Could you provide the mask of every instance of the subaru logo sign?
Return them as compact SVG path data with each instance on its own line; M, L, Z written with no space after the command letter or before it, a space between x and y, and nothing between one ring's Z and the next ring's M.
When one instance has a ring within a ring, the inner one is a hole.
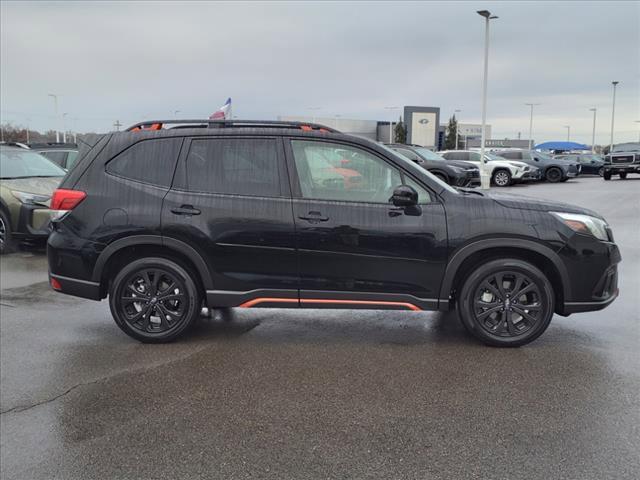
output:
M422 124L424 125L429 123L429 120L424 118L422 119L420 119L418 123Z

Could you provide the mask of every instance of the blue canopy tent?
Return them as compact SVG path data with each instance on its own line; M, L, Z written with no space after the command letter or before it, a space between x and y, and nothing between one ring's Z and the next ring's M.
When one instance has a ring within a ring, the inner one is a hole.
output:
M537 150L554 150L558 151L583 150L591 150L587 145L581 144L575 142L561 141L552 141L536 145L535 148Z

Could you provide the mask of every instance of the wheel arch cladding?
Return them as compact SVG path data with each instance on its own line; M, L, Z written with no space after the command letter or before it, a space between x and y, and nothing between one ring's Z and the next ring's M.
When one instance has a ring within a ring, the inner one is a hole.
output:
M203 290L214 288L208 267L199 252L185 242L171 238L149 235L128 237L115 241L106 247L99 256L93 271L92 280L101 284L101 292L106 292L108 285L105 285L109 280L124 264L133 259L151 256L159 256L176 260L189 270L197 277L196 280Z
M514 238L505 238L503 239L487 239L469 244L459 249L451 258L447 266L441 287L440 298L445 299L454 296L468 273L482 263L498 258L517 258L530 262L541 270L550 279L556 298L555 311L560 311L565 301L571 298L570 284L567 271L559 256L550 248L533 241Z

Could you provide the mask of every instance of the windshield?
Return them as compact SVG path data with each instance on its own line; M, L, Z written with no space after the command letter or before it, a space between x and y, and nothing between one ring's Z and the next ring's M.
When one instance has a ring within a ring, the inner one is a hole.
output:
M426 148L422 147L417 147L413 149L421 156L426 160L445 161L445 159L441 156L434 152Z
M64 170L43 156L28 150L18 149L0 148L0 179L6 179L36 177L63 177L66 173Z
M408 169L415 171L417 168L421 174L426 175L439 186L448 191L455 194L460 194L457 190L452 187L432 174L427 170L417 166L415 163L400 153L395 151L383 144L378 144L378 146L382 148L391 155L396 158L408 165Z

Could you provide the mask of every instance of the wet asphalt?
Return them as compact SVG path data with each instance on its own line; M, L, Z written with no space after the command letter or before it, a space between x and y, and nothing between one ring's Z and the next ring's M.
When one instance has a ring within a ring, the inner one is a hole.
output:
M232 479L255 478L292 479L320 478L423 479L429 478L564 479L640 479L640 177L624 181L583 178L558 185L545 184L510 187L511 192L583 205L602 213L610 223L624 258L620 270L620 297L605 311L554 318L547 332L534 343L519 349L491 349L468 338L452 313L309 310L233 310L222 317L204 318L183 341L166 345L142 345L128 338L112 323L107 302L93 302L53 293L46 284L46 259L42 251L20 252L0 259L0 408L0 476L4 479Z

